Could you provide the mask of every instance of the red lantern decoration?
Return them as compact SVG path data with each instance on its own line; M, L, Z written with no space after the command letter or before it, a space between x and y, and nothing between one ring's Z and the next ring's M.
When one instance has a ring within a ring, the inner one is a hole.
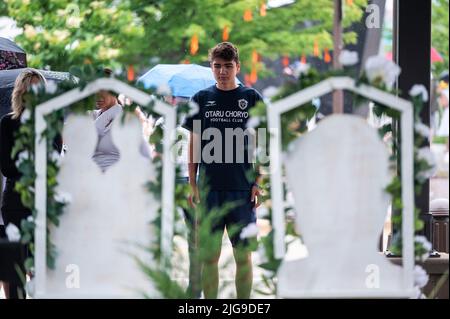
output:
M258 80L256 67L254 66L253 66L251 71L250 78L250 82L253 84L255 84L257 81Z
M128 67L127 74L127 78L129 82L130 82L134 81L135 77L135 73L133 65L129 65Z
M250 76L247 74L245 74L244 77L245 86L249 87L253 85L252 84L250 80Z
M329 54L329 50L326 48L325 47L324 54L324 59L325 63L330 63L331 61L331 55Z
M257 63L259 59L259 56L256 50L254 50L252 51L252 55L251 59L252 63Z
M314 43L313 55L316 57L320 56L320 52L319 47L317 40Z
M198 51L199 47L198 38L197 34L194 34L191 39L190 47L190 51L191 55L195 55Z
M262 17L266 16L267 12L266 14L266 4L264 3L262 3L260 7L260 16L264 16Z
M282 60L282 63L284 67L290 66L289 65L290 61L289 62L289 58L288 56L284 56Z
M243 20L244 18L244 21L248 22L252 21L253 17L252 16L252 11L250 9L246 9L244 13Z
M307 61L306 58L305 54L302 54L301 57L301 63L306 64Z
M230 27L226 26L223 28L222 39L224 41L228 41L229 39L229 28Z

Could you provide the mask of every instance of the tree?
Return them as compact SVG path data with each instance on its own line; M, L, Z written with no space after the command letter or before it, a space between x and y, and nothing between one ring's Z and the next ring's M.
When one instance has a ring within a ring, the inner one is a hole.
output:
M65 0L44 0L40 1L20 0L6 0L7 14L17 22L17 26L23 28L23 33L16 37L15 41L24 48L28 55L29 65L33 67L42 67L47 66L55 70L66 70L72 65L77 65L95 62L109 64L117 67L121 63L126 62L126 50L135 51L143 37L143 27L137 23L133 14L119 2L111 0L99 1L79 0L75 1Z
M448 70L449 66L449 0L433 0L432 13L432 45L442 56L444 60L443 62L438 62L433 65L434 72L437 77L443 70Z
M246 73L251 68L264 73L264 65L255 53L268 58L276 58L286 55L296 59L301 55L322 54L325 49L332 49L333 0L299 0L286 7L264 9L265 2L260 0L109 0L98 1L80 0L44 0L40 1L20 0L5 0L7 14L16 21L18 26L24 28L24 33L15 39L29 54L30 65L38 67L48 65L53 69L63 70L74 64L94 63L106 63L112 66L133 64L137 66L148 66L155 62L178 63L187 60L194 63L206 62L208 49L223 39L223 35L228 30L229 40L238 45ZM368 0L354 0L345 4L344 11L344 28L361 19ZM356 33L347 31L344 35L344 43L356 43ZM198 51L195 52L196 38L198 42ZM252 17L251 21L244 21L244 13L247 20Z

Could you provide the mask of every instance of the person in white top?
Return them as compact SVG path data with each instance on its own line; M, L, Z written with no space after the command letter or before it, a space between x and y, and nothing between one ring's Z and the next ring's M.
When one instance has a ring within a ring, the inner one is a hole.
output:
M123 114L123 108L127 105L131 105L131 101L125 97L120 98L105 90L101 90L96 95L96 109L93 113L95 125L98 135L98 142L92 158L100 168L103 173L111 166L120 160L120 152L114 144L111 133L111 129L114 119ZM143 156L150 158L149 145L143 140L141 144L140 151ZM137 106L135 113L138 117L143 125L145 126L145 122L143 119L143 113ZM104 72L106 76L111 76L112 70L106 68Z
M93 159L104 173L107 168L114 164L119 160L120 156L119 150L116 147L113 142L110 130L112 126L113 121L117 116L122 114L123 110L116 97L107 91L101 91L97 93L96 102L97 109L94 113L95 125L98 135L98 142L94 152Z

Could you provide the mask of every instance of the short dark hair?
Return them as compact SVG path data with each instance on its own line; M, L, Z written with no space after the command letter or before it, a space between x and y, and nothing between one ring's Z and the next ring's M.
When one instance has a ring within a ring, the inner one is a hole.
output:
M216 58L220 58L227 61L234 61L239 64L239 55L237 47L230 42L223 42L218 44L209 51L209 61L211 62Z
M111 77L113 73L113 70L112 69L108 67L104 67L103 70L104 76L109 77Z

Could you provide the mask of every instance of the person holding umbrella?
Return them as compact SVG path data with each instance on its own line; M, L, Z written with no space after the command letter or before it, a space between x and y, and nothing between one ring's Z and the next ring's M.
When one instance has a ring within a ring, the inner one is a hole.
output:
M30 68L22 71L15 81L14 89L12 93L12 112L3 116L0 122L0 163L1 173L6 177L6 181L2 196L1 207L2 216L6 227L11 224L20 229L21 225L21 221L31 216L31 211L23 205L19 194L15 189L16 182L20 179L21 175L17 168L16 164L19 154L12 158L12 152L15 141L14 136L19 130L25 113L24 96L30 89L34 85L39 85L47 83L44 77L39 71ZM21 283L17 281L17 278L11 278L8 292L5 288L7 298L25 298L26 294L24 288ZM20 266L23 272L25 272L23 265L24 261L23 259ZM61 151L62 144L60 142L59 147L59 151ZM26 256L28 252L24 252L22 256Z
M232 202L237 205L223 216L218 218L218 222L213 225L212 233L223 234L224 229L229 230L236 227L246 228L250 225L256 227L256 216L255 209L258 205L259 187L255 181L248 178L248 172L256 171L250 160L249 136L244 133L242 140L236 136L227 139L228 132L247 132L246 127L250 109L263 99L257 91L237 84L236 75L240 70L240 65L238 49L230 42L222 42L211 49L209 55L210 64L216 83L208 88L198 91L191 100L199 105L199 111L194 115L187 118L183 126L190 131L189 155L189 181L192 191L192 205L199 203L199 187L196 179L198 169L205 178L208 194L205 200L207 211L211 212L214 208L222 208ZM242 233L229 235L233 248L233 252L236 265L236 275L235 279L237 298L250 298L253 279L251 253L248 249L248 241ZM218 263L221 251L221 240L213 248L203 266L202 275L203 292L206 298L217 298L218 292ZM211 142L214 152L211 156ZM195 156L200 153L201 159ZM200 242L200 246L207 244Z

